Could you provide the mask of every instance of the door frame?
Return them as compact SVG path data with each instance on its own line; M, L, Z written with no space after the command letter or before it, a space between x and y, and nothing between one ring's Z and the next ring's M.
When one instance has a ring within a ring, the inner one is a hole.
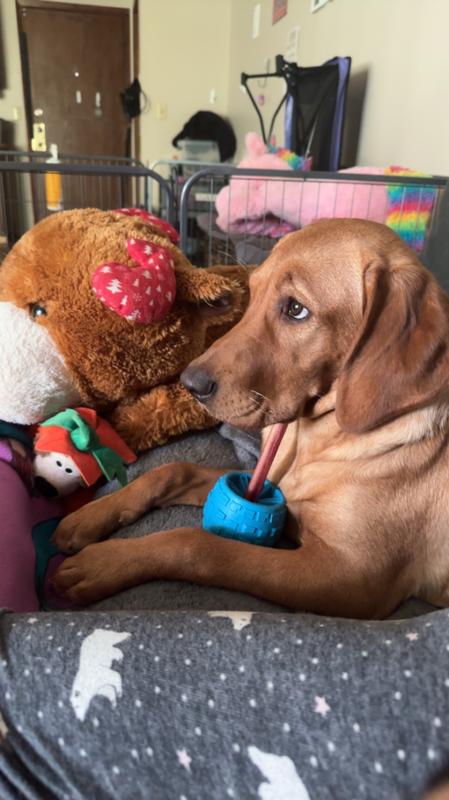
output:
M82 10L91 13L110 14L110 12L116 12L120 14L127 11L128 15L131 9L119 6L98 6L93 3L88 5L83 3L78 3L75 1L70 3L58 2L51 0L16 0L16 7L27 7L47 10L66 11L78 11Z
M139 11L139 0L134 0L132 12L130 15L132 28L131 31L133 50L132 69L134 77L139 77L140 73L140 60ZM141 114L140 114L132 120L133 130L133 154L135 159L140 160L141 146Z

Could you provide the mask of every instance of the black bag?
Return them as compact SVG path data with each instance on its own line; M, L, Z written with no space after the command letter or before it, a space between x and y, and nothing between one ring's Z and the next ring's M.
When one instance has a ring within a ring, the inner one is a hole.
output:
M143 94L139 80L135 78L131 85L122 92L120 94L122 105L124 112L130 119L134 118L140 115L141 111L140 98L141 94Z
M190 118L186 123L183 128L172 141L172 145L177 147L178 141L185 139L215 141L218 146L220 154L220 160L225 161L230 159L234 156L236 149L236 139L234 131L230 123L215 113L206 111L199 111Z

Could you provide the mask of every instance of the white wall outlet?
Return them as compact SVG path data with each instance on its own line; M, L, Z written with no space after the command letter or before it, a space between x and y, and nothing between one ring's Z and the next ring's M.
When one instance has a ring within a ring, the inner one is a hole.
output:
M259 37L260 33L261 6L261 3L256 3L253 9L252 30L252 38L255 39Z
M166 120L167 118L168 113L167 104L165 103L157 103L156 106L156 118L159 120Z
M299 42L300 26L296 26L290 30L287 36L286 48L285 53L285 59L290 62L298 62L298 48Z
M209 103L212 104L216 104L217 100L217 94L215 89L211 89L209 93Z

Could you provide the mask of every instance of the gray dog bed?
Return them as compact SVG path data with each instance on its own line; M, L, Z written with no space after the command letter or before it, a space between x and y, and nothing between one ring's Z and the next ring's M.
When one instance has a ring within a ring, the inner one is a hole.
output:
M280 611L280 607L242 593L200 586L188 583L158 581L130 589L92 605L90 609L107 610L141 609L162 610L193 609L241 609L265 611ZM180 460L216 467L225 467L231 469L252 468L256 462L259 449L259 438L242 434L226 425L219 430L189 435L162 447L157 448L141 456L129 470L130 479L164 463ZM178 506L172 508L153 511L132 525L122 529L113 536L122 538L143 536L149 533L189 525L201 525L202 509L188 506ZM117 483L112 483L100 490L98 496L106 494L117 489Z
M107 610L146 609L153 610L204 609L244 609L256 611L286 611L281 607L246 594L217 588L204 587L183 582L169 582L158 581L130 589L92 605L90 609ZM162 447L157 448L141 456L129 470L130 480L146 471L165 463L178 460L231 469L252 469L256 463L259 450L258 436L246 434L224 424L219 430L189 435ZM153 511L133 524L115 533L113 537L132 538L163 530L190 525L201 525L202 509L186 506L178 506L173 508ZM393 615L399 617L413 616L433 610L432 606L417 600L410 600ZM96 496L102 496L118 489L118 484L112 483L101 489Z

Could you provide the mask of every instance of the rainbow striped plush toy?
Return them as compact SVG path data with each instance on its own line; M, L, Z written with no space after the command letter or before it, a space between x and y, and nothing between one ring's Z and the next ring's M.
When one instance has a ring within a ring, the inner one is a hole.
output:
M427 229L431 216L436 197L436 190L431 187L416 185L407 186L403 184L398 185L390 184L387 186L388 206L388 211L385 223L411 247L417 252L421 252L423 248ZM385 175L396 175L414 177L431 177L423 173L396 166L385 168Z
M267 151L275 155L287 163L291 169L296 170L310 171L312 166L312 157L302 157L284 147L277 147L270 143L267 147Z

